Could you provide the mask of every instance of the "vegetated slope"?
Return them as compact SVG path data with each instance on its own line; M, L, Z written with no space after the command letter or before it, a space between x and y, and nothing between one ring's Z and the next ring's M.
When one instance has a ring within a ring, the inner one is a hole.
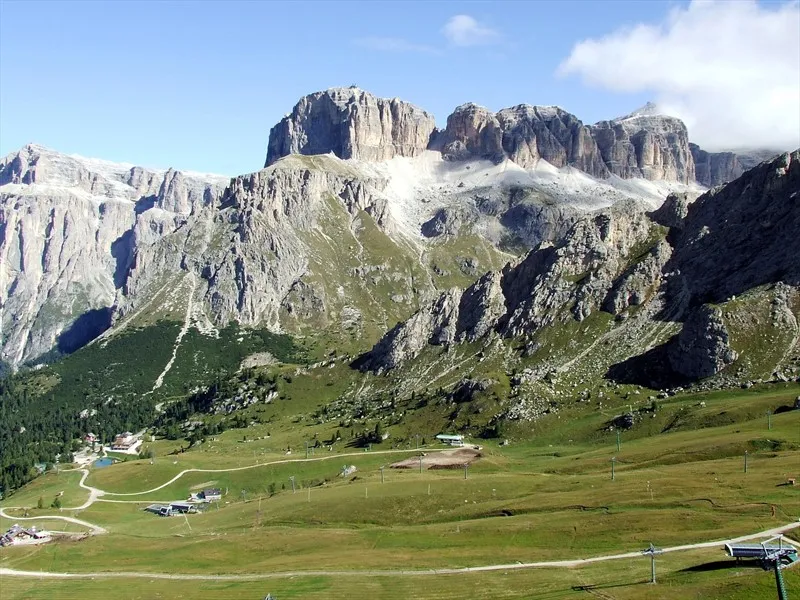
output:
M107 441L123 431L136 431L152 425L158 413L157 408L182 399L234 374L247 356L265 357L261 361L303 361L303 351L289 337L264 330L242 330L233 323L210 336L192 328L187 331L177 349L175 345L182 324L172 321L158 321L148 326L127 328L122 332L89 345L51 365L5 378L0 383L0 491L6 494L36 476L36 463L53 463L59 454L61 462L68 463L83 437L90 431ZM166 364L172 365L165 373Z
M796 379L800 373L800 355L797 319L800 314L800 248L800 152L793 152L751 170L732 183L704 195L689 207L686 196L672 196L661 210L649 215L634 207L616 206L579 219L560 244L541 246L515 265L485 275L469 289L449 291L399 325L353 364L360 369L386 375L399 394L430 392L433 385L470 398L492 393L505 408L494 408L494 419L534 417L610 385L617 394L628 394L632 387L671 389L704 379L703 385L734 385L756 379Z

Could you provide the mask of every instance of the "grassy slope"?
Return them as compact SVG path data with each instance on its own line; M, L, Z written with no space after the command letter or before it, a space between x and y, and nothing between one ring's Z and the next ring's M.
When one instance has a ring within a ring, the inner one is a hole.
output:
M728 600L743 600L774 597L774 584L770 574L745 566L714 569L713 563L720 559L717 551L710 550L661 556L658 560L658 585L654 588L644 585L650 575L647 560L610 563L581 568L555 571L529 570L413 578L387 577L300 577L253 582L202 582L137 580L122 579L114 580L115 596L127 599L188 599L200 596L220 599L263 598L268 593L282 600L295 598L310 599L370 598L426 600L464 598L500 600L541 598L578 599L595 597L628 600L651 598L667 600L683 600L687 598L724 598ZM12 598L39 599L78 597L90 600L108 597L109 582L104 580L56 581L26 579L13 581ZM794 569L784 573L789 591L800 588L800 571ZM712 564L710 570L698 572L690 570L703 563Z
M741 378L769 378L775 370L785 366L792 366L800 373L800 348L791 346L796 340L797 330L774 318L773 309L775 298L775 288L761 287L749 291L741 296L721 305L723 320L731 336L730 345L738 354L738 360L726 370L735 373ZM790 303L790 309L796 318L800 316L800 296L795 296Z
M336 198L329 197L318 217L318 226L311 231L299 232L309 251L309 273L302 279L324 292L327 315L319 315L294 324L283 315L290 329L311 337L315 345L322 348L334 347L352 353L363 351L399 321L405 319L439 291L453 287L466 287L485 271L502 267L510 257L479 236L470 234L434 240L419 248L398 237L396 242L379 228L372 216L362 210L353 218ZM342 325L341 313L346 307L359 309L362 319L356 324ZM465 272L461 263L467 256L477 261L474 272Z
M233 473L188 475L163 491L141 498L171 500L202 484L229 487L228 506L190 518L191 532L183 519L158 519L141 512L135 504L98 503L77 516L109 528L111 533L86 542L3 552L3 566L73 570L163 570L163 556L170 556L170 570L190 572L262 572L314 568L340 569L451 566L561 558L635 550L652 541L660 545L687 543L751 532L798 518L800 501L794 488L776 485L797 471L800 441L800 411L775 415L769 431L761 409L780 407L800 391L797 386L771 386L730 395L718 392L700 397L671 399L658 410L666 415L683 412L683 421L665 433L634 431L623 435L622 452L616 453L613 436L595 436L598 411L586 410L570 419L547 416L552 436L500 448L490 445L465 482L461 471L424 472L387 470L383 485L377 468L392 459L368 453L316 463L264 466ZM262 590L309 597L370 591L378 597L393 598L395 590L406 590L411 597L435 597L453 586L466 585L463 577L417 581L388 576L383 584L370 584L366 578L331 577L220 585L179 582L131 582L130 597L212 590L221 595ZM620 562L563 571L470 575L470 585L500 586L484 597L528 597L523 590L535 580L538 589L569 597L579 585L621 585L603 591L621 599L641 597L647 566L645 560ZM726 559L719 549L659 558L661 597L758 598L771 586L771 575L752 569L693 571L683 570ZM157 458L155 466L139 460L94 471L89 483L111 491L136 491L161 483L179 470L192 466L217 467L253 464L252 445L239 443L237 432L228 431L214 443L183 454ZM274 425L283 422L302 440L320 428L310 423L292 423L291 411L276 403ZM328 478L326 485L295 494L279 488L292 475L309 485ZM101 588L90 582L60 582L61 588L94 594ZM355 481L346 482L336 476L342 463L358 465ZM742 449L751 449L749 473L742 473ZM608 460L618 455L616 482L610 480ZM281 454L273 448L256 458L261 462ZM279 492L268 499L267 486L276 482ZM797 569L785 573L790 584L797 581ZM247 502L242 501L240 490L247 489Z

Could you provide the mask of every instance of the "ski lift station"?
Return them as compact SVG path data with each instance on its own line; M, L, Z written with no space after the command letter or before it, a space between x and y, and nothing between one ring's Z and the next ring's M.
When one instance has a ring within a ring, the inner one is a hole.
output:
M773 570L779 600L789 600L782 574L782 570L798 563L798 551L794 546L785 543L782 534L758 544L725 544L725 551L738 562L743 558L750 558L759 560L764 570Z
M739 559L746 558L750 558L759 559L763 561L777 562L784 566L790 565L798 561L798 550L794 547L781 541L779 544L725 544L725 549L729 556Z

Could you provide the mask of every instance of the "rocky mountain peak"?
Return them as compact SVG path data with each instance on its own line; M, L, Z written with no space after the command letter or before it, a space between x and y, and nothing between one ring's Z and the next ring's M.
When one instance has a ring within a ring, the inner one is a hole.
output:
M637 117L666 115L661 110L659 106L652 101L648 101L646 104L626 115L613 120L619 121Z
M651 180L663 180L676 181L687 184L695 180L695 163L689 144L688 131L684 123L678 118L654 113L655 109L632 113L619 119L599 122L592 126L592 136L596 141L604 161L611 173L623 178L640 177Z
M311 155L332 153L343 159L355 158L372 161L386 160L398 156L415 156L426 150L435 127L435 121L432 115L413 105L398 99L379 98L356 87L330 89L305 96L295 106L292 112L281 120L270 132L268 150L265 166L269 166L282 157L291 154Z

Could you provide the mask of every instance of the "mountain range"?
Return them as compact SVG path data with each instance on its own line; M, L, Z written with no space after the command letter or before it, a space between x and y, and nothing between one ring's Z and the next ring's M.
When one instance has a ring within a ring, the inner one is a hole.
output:
M165 319L213 336L229 323L288 333L356 353L368 348L399 322L443 304L484 303L489 312L471 319L469 328L432 336L450 343L461 337L475 339L492 329L511 336L540 326L555 315L522 325L511 307L538 301L505 295L508 286L530 295L522 273L544 277L539 286L555 285L539 271L552 269L584 283L557 296L564 302L577 293L575 316L610 305L617 316L630 306L631 286L653 274L628 273L630 253L657 236L647 215L674 192L687 204L707 188L736 179L758 159L746 153L709 153L690 143L685 124L650 105L618 119L587 125L559 107L519 105L495 113L471 103L457 107L441 130L427 111L397 99L381 99L352 86L307 95L270 132L264 170L232 178L196 173L152 169L66 155L32 144L0 160L0 358L11 369L48 361L131 326L144 327ZM580 267L556 268L556 254L576 245L599 253ZM675 260L661 237L636 269L660 270ZM380 371L393 363L374 350L365 364ZM610 228L628 240L607 249L603 228Z

